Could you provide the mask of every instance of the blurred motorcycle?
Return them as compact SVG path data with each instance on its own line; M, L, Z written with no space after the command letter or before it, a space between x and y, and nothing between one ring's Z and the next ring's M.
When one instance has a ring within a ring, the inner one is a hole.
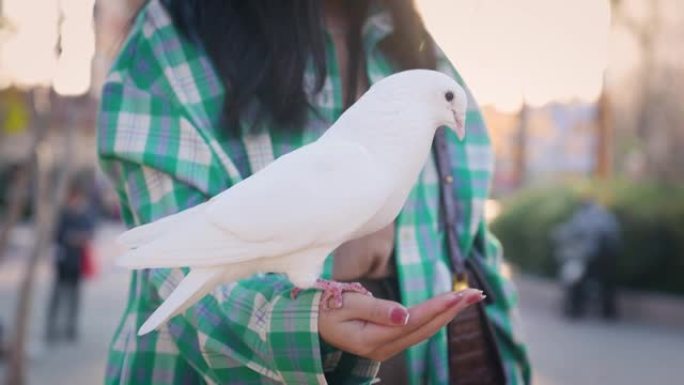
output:
M587 303L597 302L601 304L601 313L604 318L611 319L617 317L616 294L614 281L615 263L619 241L619 226L614 216L600 205L590 200L584 200L569 220L555 227L551 233L551 240L554 246L554 256L558 265L558 278L564 290L564 295L562 307L564 315L570 318L579 318L585 314Z

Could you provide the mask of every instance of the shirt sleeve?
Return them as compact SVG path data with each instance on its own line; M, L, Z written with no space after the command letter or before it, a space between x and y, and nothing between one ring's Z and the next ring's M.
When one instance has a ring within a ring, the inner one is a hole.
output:
M284 383L331 384L369 384L377 372L377 363L339 352L318 339L318 308L320 293L314 290L302 291L295 301L290 297L291 283L281 275L267 274L220 286L182 314L173 318L158 331L160 338L171 338L184 358L210 383L230 383L238 374L243 377L246 366L255 377ZM169 107L168 101L117 82L105 85L99 120L99 153L101 166L116 188L120 201L123 219L128 226L140 225L193 206L210 198L198 186L206 182L192 173L179 175L175 170L187 170L193 167L160 150L184 138L168 138L165 144L158 140L161 134L177 133L180 117L178 112ZM187 273L187 269L148 269L147 273L149 288L143 298L136 299L143 310L136 320L136 329L175 288ZM344 357L345 364L353 360L352 369L340 377L336 365L326 365L326 369L338 374L335 381L326 382L323 362L339 361L335 357Z

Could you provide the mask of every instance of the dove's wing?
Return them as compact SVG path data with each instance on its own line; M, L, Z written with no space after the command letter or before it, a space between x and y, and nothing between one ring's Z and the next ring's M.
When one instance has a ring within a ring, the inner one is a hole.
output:
M153 222L141 225L133 228L120 235L117 239L117 243L128 248L133 248L138 247L150 242L155 239L165 235L169 232L190 222L201 215L207 204L206 202L193 207L188 208L178 213L161 218Z
M204 204L201 212L172 230L146 244L140 246L120 258L119 263L131 268L192 266L196 267L213 266L294 253L312 247L328 246L332 249L362 227L381 207L392 191L392 185L382 167L364 147L351 142L331 141L318 141L279 158L267 167Z

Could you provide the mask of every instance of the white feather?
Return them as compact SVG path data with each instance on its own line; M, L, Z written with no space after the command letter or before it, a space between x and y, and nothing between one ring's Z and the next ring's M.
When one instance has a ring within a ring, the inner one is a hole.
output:
M206 202L180 212L160 219L151 223L138 226L123 233L117 239L117 243L128 248L135 248L150 242L155 239L181 226L185 223L192 223L192 221L206 205Z
M191 270L188 274L168 297L143 324L138 331L138 335L143 335L155 329L172 317L180 313L200 299L206 294L218 283L223 271L219 269L206 269L199 268Z

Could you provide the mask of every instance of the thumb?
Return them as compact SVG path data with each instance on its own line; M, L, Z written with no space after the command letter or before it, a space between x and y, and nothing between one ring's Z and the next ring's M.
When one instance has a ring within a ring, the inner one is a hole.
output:
M409 319L409 311L402 305L396 302L354 293L349 293L349 295L345 295L343 308L338 310L345 310L347 318L361 320L383 325L394 326L403 326L407 324Z

